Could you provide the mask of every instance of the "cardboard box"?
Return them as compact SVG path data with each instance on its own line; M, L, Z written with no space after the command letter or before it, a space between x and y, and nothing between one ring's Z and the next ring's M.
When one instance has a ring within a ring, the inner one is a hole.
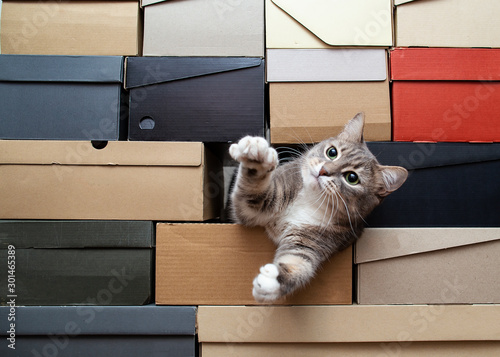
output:
M123 57L115 56L87 56L81 57L69 56L0 55L0 135L0 139L42 139L65 140L116 140L126 138L127 123L126 95L123 89Z
M356 244L355 262L357 266L357 303L362 304L447 304L496 303L500 302L500 286L497 279L500 266L500 228L374 228L366 230Z
M152 0L142 0L142 5L144 9L144 55L149 56L231 56L264 57L264 0L226 1L196 0L180 1Z
M103 147L90 142L76 141L13 141L0 141L0 174L2 181L0 188L0 219L82 219L202 221L220 216L221 189L219 183L220 164L201 143L139 142L109 142Z
M472 355L497 356L500 345L500 336L496 328L500 314L500 305L460 305L368 306L351 305L347 306L294 306L288 307L200 306L198 310L198 335L201 346L201 352L204 357L221 356L282 356L290 351L290 356L391 356L395 355L412 356L432 355L447 356L467 356Z
M248 228L232 224L177 224L166 223L157 225L156 286L156 303L162 305L257 305L252 295L252 282L262 265L272 262L276 248L261 228ZM307 287L285 300L281 300L276 304L296 305L319 304L352 304L352 249L348 248L332 257Z
M10 348L9 334L10 324L8 317L10 307L0 307L2 344L0 350L3 356L49 356L53 355L66 357L81 355L83 350L86 354L98 357L117 356L133 357L148 356L158 357L162 356L185 357L193 357L197 355L196 336L196 307L161 307L152 305L138 307L128 306L92 306L16 307L15 316L15 351Z
M393 112L393 133L395 141L449 141L500 142L500 121L497 116L500 109L500 77L498 70L500 63L500 49L463 49L399 48L391 51L392 106Z
M152 222L141 221L35 221L0 221L0 261L8 262L8 255L13 255L15 266L14 272L15 282L13 286L7 286L7 279L1 279L0 288L9 294L0 297L1 305L6 305L13 296L17 305L141 305L152 302L153 289L154 227Z
M363 0L355 2L347 0L321 0L310 3L299 0L266 0L266 48L328 48L334 46L375 46L388 47L392 46L392 0Z
M111 1L63 1L50 0L41 2L37 1L28 1L6 0L2 6L1 23L1 53L8 54L70 55L113 55L124 56L141 54L142 29L140 8L137 0Z
M376 156L381 164L402 166L409 170L408 178L401 188L387 197L371 214L367 219L368 227L500 227L500 188L498 184L500 173L500 144L440 143L404 143L400 142L380 143L368 143L369 148Z
M343 128L348 120L361 111L365 111L366 121L364 134L366 140L391 140L391 118L387 55L384 49L272 49L267 51L267 79L269 83L270 109L270 134L272 143L307 143L318 142L338 134Z
M264 61L260 58L229 57L225 58L211 57L136 57L127 59L126 87L130 90L130 117L129 140L147 140L221 142L236 141L246 135L264 135L265 90L264 85Z
M500 3L495 0L484 0L479 3L472 2L467 0L394 0L395 8L394 12L395 20L395 41L397 46L452 47L500 47L500 24L496 20L500 15Z

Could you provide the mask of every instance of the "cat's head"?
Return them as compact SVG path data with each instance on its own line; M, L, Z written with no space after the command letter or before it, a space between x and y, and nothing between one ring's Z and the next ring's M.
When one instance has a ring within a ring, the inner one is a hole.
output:
M364 114L359 113L347 123L342 132L337 136L318 143L305 154L302 170L302 176L305 189L324 196L323 202L330 202L338 207L342 211L355 212L364 217L380 203L382 199L399 188L406 181L408 174L407 170L401 167L381 165L370 151L363 138Z

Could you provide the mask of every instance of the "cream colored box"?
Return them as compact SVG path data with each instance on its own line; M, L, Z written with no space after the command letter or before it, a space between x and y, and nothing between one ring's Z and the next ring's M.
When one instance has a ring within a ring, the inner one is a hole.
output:
M500 332L498 328L498 322L500 318L500 305L443 305L369 306L352 305L348 306L297 306L283 307L213 306L200 306L198 310L198 335L203 357L244 356L257 356L276 357L285 355L295 357L321 357L340 356L344 357L399 356L413 357L426 356L462 357L475 356L497 356L500 346Z
M138 0L65 1L50 0L46 1L26 1L8 0L3 2L1 17L1 53L6 54L72 55L107 55L134 56L140 54L142 37L142 16Z
M500 270L500 228L372 228L366 230L355 246L355 262L357 266L357 303L362 304L447 304L500 303L500 282L497 275Z
M67 219L162 220L201 221L219 216L222 191L218 184L221 165L200 142L132 142L118 141L110 142L104 147L83 141L0 140L0 219Z
M311 1L295 0L266 0L266 48L328 48L332 46L374 46L389 47L393 45L392 34L392 0L315 0Z
M408 47L412 46L435 47L500 47L500 2L496 0L483 0L479 1L461 0L395 0L395 40L396 46Z
M231 56L264 57L264 0L223 0L219 1L209 0L187 0L177 1L155 0L142 0L142 5L144 9L144 49L143 54L149 56Z

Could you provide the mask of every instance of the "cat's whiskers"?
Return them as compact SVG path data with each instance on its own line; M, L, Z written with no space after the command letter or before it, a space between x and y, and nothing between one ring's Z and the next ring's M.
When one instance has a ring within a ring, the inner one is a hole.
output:
M354 228L352 224L351 216L347 205L341 194L338 191L338 196L342 201L345 207L348 218L348 219L350 226L351 229L354 235L356 235Z

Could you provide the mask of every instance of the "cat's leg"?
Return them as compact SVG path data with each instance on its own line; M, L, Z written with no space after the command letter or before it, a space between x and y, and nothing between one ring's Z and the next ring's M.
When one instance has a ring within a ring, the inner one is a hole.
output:
M253 282L253 295L257 302L269 303L289 294L302 287L308 283L315 274L318 267L325 258L320 251L315 250L316 247L304 245L299 239L295 243L291 242L287 242L279 245L273 263L260 267L260 272Z
M264 138L247 136L242 139L237 143L231 145L229 151L232 158L240 163L234 189L231 196L234 214L238 220L242 223L250 225L261 225L265 224L262 219L264 215L263 209L266 205L266 200L269 200L268 194L271 190L272 174L278 163L278 156L276 150L270 146Z

